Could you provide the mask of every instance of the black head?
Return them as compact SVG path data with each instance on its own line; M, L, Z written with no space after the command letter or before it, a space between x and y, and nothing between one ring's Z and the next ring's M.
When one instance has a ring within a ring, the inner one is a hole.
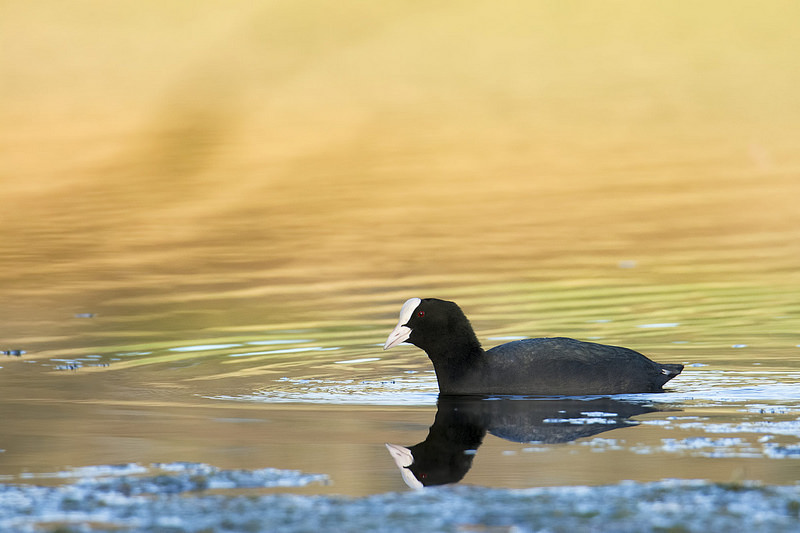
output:
M387 339L383 349L388 349L401 343L407 341L431 354L430 350L442 346L454 347L466 344L479 346L477 339L468 320L458 305L453 302L432 298L423 299L411 298L402 307L398 323Z

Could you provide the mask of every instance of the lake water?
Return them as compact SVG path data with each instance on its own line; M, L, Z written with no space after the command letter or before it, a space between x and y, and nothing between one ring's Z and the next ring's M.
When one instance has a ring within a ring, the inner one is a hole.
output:
M0 531L103 530L423 531L633 531L796 530L800 496L800 116L797 7L794 3L671 5L475 2L451 6L278 4L230 9L207 3L164 6L90 4L8 7L0 24L5 39L0 107L0 295ZM522 336L566 336L633 348L660 362L687 365L663 394L561 399L498 398L460 403L441 401L426 354L410 345L381 350L404 300L432 296L459 302L486 348ZM455 484L419 492L409 489L384 444L423 444L430 432L459 436L429 475Z

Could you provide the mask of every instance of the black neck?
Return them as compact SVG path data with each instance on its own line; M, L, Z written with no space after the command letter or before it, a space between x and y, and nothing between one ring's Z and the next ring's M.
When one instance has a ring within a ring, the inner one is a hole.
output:
M462 386L481 378L485 364L485 353L473 331L469 331L470 335L462 337L450 337L448 342L441 343L437 346L429 347L426 352L433 363L439 385L440 392L444 394L452 394L461 392Z

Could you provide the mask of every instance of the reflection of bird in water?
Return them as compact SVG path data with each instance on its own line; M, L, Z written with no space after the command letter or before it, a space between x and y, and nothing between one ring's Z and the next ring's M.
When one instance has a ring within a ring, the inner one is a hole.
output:
M569 395L608 394L660 392L666 382L682 372L683 364L659 364L630 349L563 338L542 338L513 341L484 351L465 315L455 303L442 300L411 298L402 306L398 323L387 339L384 350L406 341L424 350L433 363L441 394Z
M577 439L636 424L630 417L658 410L646 405L607 398L587 399L488 399L477 397L440 396L436 415L426 440L408 448L392 444L386 444L406 484L413 488L459 482L471 467L473 459L487 431L497 437L516 442L564 443Z

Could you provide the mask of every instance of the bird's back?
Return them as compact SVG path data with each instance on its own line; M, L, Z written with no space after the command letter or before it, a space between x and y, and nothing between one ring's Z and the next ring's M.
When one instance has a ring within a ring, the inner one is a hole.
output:
M567 338L540 338L515 341L492 348L486 352L486 368L481 386L496 394L573 395L652 392L660 391L663 384L682 371L682 365L662 365L654 362L636 351L621 347L585 342Z

